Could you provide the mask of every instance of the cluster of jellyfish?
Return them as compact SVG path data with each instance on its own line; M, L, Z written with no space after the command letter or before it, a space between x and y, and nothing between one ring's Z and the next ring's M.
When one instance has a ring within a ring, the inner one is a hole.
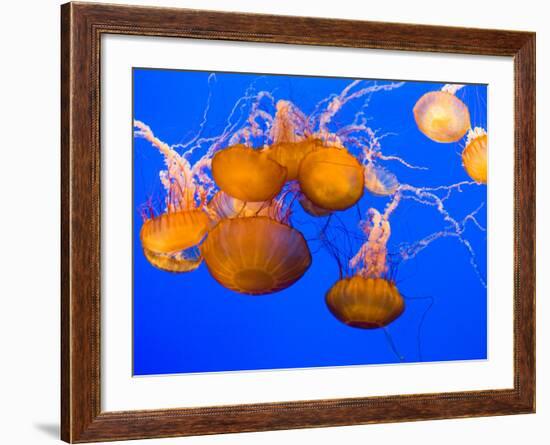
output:
M377 134L368 127L366 119L359 118L336 131L329 131L330 120L350 101L365 95L398 87L397 83L367 85L361 88L361 81L354 81L341 92L321 102L313 113L307 116L290 101L273 99L270 93L263 91L249 98L252 105L244 124L239 127L228 125L217 138L203 138L199 134L179 152L178 148L162 142L144 122L134 121L135 135L146 139L163 154L166 168L160 172L160 179L166 192L165 207L158 215L151 207L144 210L140 239L145 257L155 268L174 273L192 273L203 261L214 280L226 288L242 294L261 295L282 291L300 280L315 259L302 233L293 226L291 218L294 206L301 206L310 219L323 218L352 208L366 193L390 198L384 209L369 208L361 217L360 228L364 235L360 248L340 268L340 277L325 293L326 305L335 318L350 327L366 329L385 328L405 311L405 301L390 273L387 244L391 234L390 216L402 200L409 199L435 208L450 227L402 249L401 257L407 260L441 236L453 236L463 243L476 267L473 249L462 233L466 222L475 220L475 210L462 221L455 220L445 208L445 197L438 194L441 190L447 195L465 184L461 183L434 188L421 188L399 182L393 173L381 165L381 161L392 158L411 168L416 168L402 159L383 155ZM469 108L455 94L464 85L445 85L442 90L429 92L418 99L411 115L420 131L428 138L442 144L462 143L462 165L474 184L487 184L487 133L483 128L471 128ZM192 165L188 154L199 149L204 149L203 155ZM261 104L266 99L272 101L274 111L269 114ZM352 145L361 149L358 155L349 150ZM326 248L335 247L327 240Z

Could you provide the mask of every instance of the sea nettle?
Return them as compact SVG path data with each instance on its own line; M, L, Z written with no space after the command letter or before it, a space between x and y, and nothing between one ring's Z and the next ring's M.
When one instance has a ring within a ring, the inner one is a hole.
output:
M310 251L302 234L288 225L267 217L257 217L226 219L217 224L211 231L201 246L201 252L210 273L222 286L240 293L258 295L276 292L287 288L301 278L310 265L311 261Z
M413 110L415 120L420 131L429 138L437 142L444 143L456 142L462 138L470 128L470 116L469 111L466 105L452 93L445 91L435 91L424 94L416 103Z
M462 153L462 160L464 168L470 177L475 181L482 184L487 184L487 134L484 129L477 127L475 129L470 131L468 134L466 145Z
M251 202L269 201L279 193L286 180L286 168L269 158L266 154L243 145L236 145L218 152L212 159L212 175L219 188L229 195L242 201Z
M394 283L384 278L367 278L357 275L350 278L345 278L336 282L326 295L326 303L331 313L340 321L348 326L365 329L372 329L386 326L399 317L405 309L404 301Z
M344 210L352 206L361 198L364 188L364 179L363 166L347 150L338 148L323 148L309 153L301 162L298 177L302 193L316 206L328 210Z

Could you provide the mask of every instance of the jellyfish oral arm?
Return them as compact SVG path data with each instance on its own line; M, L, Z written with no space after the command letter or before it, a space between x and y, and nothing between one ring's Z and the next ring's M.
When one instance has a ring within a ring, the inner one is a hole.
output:
M171 147L173 148L180 148L184 150L184 151L194 144L198 140L199 140L202 134L207 121L208 114L210 109L212 97L212 91L211 82L213 83L217 81L215 73L211 73L208 77L208 83L209 87L208 96L206 100L206 105L203 114L201 123L199 124L199 128L195 135L191 140L186 143L182 144L176 144Z
M356 270L357 274L365 278L379 278L385 276L388 270L387 257L387 243L391 234L391 230L388 218L391 211L381 214L376 209L372 208L368 210L369 219L362 222L361 227L367 237L367 241L363 244L356 255L350 260L349 265L352 270Z
M163 154L167 170L161 174L160 179L168 193L167 208L176 203L175 206L179 208L187 208L194 207L194 199L196 188L192 179L193 175L189 162L180 156L175 149L159 139L153 132L149 126L138 120L134 120L134 125L138 130L134 132L134 136L143 138L149 142Z

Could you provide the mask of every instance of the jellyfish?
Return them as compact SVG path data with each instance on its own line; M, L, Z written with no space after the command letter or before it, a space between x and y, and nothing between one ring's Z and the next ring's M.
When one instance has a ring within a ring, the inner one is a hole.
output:
M354 205L363 196L364 182L363 166L346 149L332 148L324 148L310 153L303 159L300 166L298 178L302 193L316 206L328 210L344 210Z
M271 200L279 193L286 179L286 168L269 158L266 154L243 145L236 145L216 152L212 160L212 175L219 188L229 195L242 201L251 202L261 202Z
M367 190L376 196L386 196L394 194L397 191L399 184L395 175L382 167L374 165L372 163L364 168L365 186Z
M140 234L140 239L143 247L150 251L160 253L173 253L187 249L196 245L200 242L205 235L209 227L210 222L206 213L201 210L191 210L189 211L167 212L153 218L146 220L141 229Z
M164 155L167 169L160 172L160 179L167 193L165 201L166 205L164 211L157 215L150 205L147 212L143 211L142 216L144 221L140 231L140 239L145 257L154 267L171 272L188 272L197 268L202 261L200 253L196 247L203 239L210 228L211 224L210 218L204 210L204 204L208 192L203 185L198 182L188 161L182 157L172 148L157 138L148 126L139 121L135 121L136 135L145 138Z
M451 143L460 140L470 128L470 116L468 108L460 99L455 96L455 92L463 85L445 85L441 91L434 91L424 94L416 103L413 110L415 120L420 131L429 138L434 141L442 143Z
M402 314L405 308L404 301L397 288L393 282L382 278L365 278L359 274L355 276L339 280L326 294L326 303L331 313L341 322L351 327L366 329L382 328L388 325Z
M405 308L404 300L393 281L388 276L387 251L387 244L391 231L388 218L393 208L389 207L384 214L373 208L368 210L368 219L361 222L361 228L368 238L353 258L348 262L352 275L348 277L342 277L330 288L326 294L325 300L330 312L340 321L348 326L365 329L383 328L398 318L403 312Z
M265 216L256 216L221 220L210 232L202 244L200 249L206 265L211 274L222 286L240 293L255 295L269 294L286 289L302 277L311 264L311 255L307 244L302 234L287 224Z
M474 129L469 131L465 147L462 153L462 163L467 173L476 183L487 184L487 133L483 128L475 127Z

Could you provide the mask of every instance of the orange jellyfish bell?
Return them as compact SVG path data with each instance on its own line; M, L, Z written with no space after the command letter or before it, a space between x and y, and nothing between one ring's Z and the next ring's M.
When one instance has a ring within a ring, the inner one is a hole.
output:
M181 251L174 254L162 253L151 251L147 249L143 249L144 254L149 263L160 270L176 273L190 272L198 268L202 261L202 257L198 248L196 246Z
M212 159L212 175L219 188L231 196L243 201L257 202L270 200L278 194L286 180L286 169L271 159L266 154L242 145L236 145L218 152Z
M464 168L470 177L478 183L487 184L487 133L482 128L476 127L475 129L470 131L468 134L466 145L462 153L462 160Z
M301 233L287 225L267 217L257 217L226 219L221 221L209 234L201 246L201 253L211 274L222 286L244 294L258 295L276 292L285 289L301 278L310 265L311 257L307 244Z
M369 164L365 169L365 186L373 195L380 196L386 196L394 194L397 191L399 184L395 175L382 167Z
M176 253L197 245L202 239L208 230L210 222L208 216L202 210L185 210L176 212L168 212L146 221L141 228L140 236L142 247L146 250L156 253Z
M331 313L344 324L355 328L372 329L384 327L399 317L403 312L405 307L403 299L395 285L390 281L383 278L367 278L357 275L352 277L339 280L334 285L326 294L326 303Z
M445 91L435 91L424 94L416 103L413 110L416 123L420 131L429 138L437 142L446 143L456 142L462 138L470 128L470 116L467 106L458 98L452 93Z
M275 161L287 169L286 181L296 180L298 177L299 168L303 158L311 152L323 147L322 141L315 139L308 139L298 142L285 142L274 144L265 151L269 158Z
M361 198L364 188L364 178L363 167L346 149L332 148L323 148L309 153L301 162L298 178L302 192L315 206L328 210L344 210L352 206Z

